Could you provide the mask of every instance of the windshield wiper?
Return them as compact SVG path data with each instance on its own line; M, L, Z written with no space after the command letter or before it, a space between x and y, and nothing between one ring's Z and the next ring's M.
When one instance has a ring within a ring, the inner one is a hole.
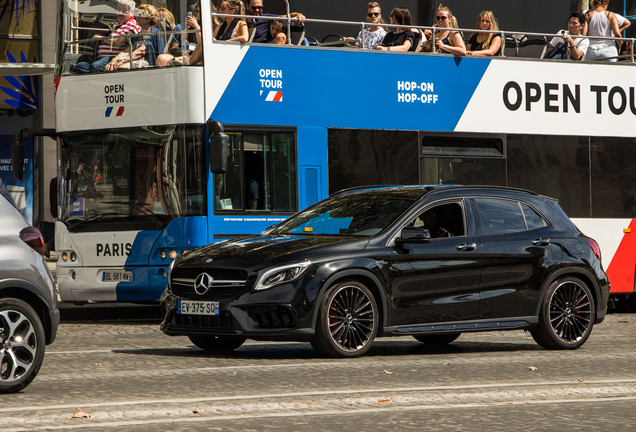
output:
M71 225L69 220L67 223L69 223L69 230L73 230L79 226L84 224L98 220L99 220L105 217L116 216L124 216L118 213L106 213L104 214L97 214L92 216L85 219L82 219L75 223Z

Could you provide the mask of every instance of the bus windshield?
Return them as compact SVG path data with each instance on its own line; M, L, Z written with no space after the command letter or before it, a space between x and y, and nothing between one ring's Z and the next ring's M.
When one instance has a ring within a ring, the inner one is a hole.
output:
M70 231L90 231L92 223L100 223L100 230L106 229L118 231L138 229L161 229L174 218L184 216L206 216L204 195L205 191L205 153L202 138L204 132L202 126L173 126L114 129L107 131L68 133L68 142L63 144L64 177L62 186L63 194L62 221L66 223Z
M63 0L62 15L59 40L60 68L57 73L61 75L107 72L175 65L203 64L202 47L196 48L202 41L200 4L185 0L166 0L163 7L126 0L85 1Z

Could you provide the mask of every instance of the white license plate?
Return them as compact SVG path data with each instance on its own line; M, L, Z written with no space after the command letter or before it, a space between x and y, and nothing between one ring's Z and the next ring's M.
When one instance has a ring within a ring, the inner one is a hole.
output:
M133 271L102 271L102 282L133 282Z
M219 316L219 302L199 301L178 301L178 314L201 315L208 315Z

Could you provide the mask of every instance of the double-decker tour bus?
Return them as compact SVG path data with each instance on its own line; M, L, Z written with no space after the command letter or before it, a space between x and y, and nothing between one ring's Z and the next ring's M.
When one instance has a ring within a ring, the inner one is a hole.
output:
M172 259L200 245L258 232L342 188L378 184L438 184L499 185L522 188L556 198L580 229L600 244L613 295L633 293L636 256L636 100L633 55L614 63L540 59L540 53L524 54L524 43L512 45L511 33L506 32L505 57L455 56L435 53L376 51L349 46L343 41L312 46L260 44L214 41L209 2L201 2L201 34L199 54L190 53L191 66L175 51L165 67L133 67L129 70L81 73L78 63L96 61L93 36L118 18L111 3L63 1L56 103L59 162L60 211L56 229L56 247L61 257L57 266L60 294L63 301L156 301L166 285L166 274ZM229 139L226 172L219 174L224 157L216 136L220 134L219 122ZM171 10L178 22L185 22L187 11L185 0ZM133 53L136 39L127 35L122 50ZM362 23L353 23L350 33L357 34ZM525 36L546 41L545 34Z

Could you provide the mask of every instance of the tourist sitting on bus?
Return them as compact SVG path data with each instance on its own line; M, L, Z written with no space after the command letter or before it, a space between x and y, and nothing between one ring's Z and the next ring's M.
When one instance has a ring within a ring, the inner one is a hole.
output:
M583 13L579 11L575 11L570 14L567 31L561 30L557 33L558 36L553 38L550 42L544 58L582 60L588 49L590 40L581 36L582 29L585 23L585 17Z
M201 45L202 40L201 29L201 14L200 1L197 1L190 9L184 23L177 24L174 28L174 31L181 31L185 33L176 33L172 35L172 39L168 51L174 56L185 56L190 54L195 50L197 46Z
M624 41L619 52L619 61L632 61L632 46L633 44L631 40L629 41Z
M155 66L157 57L164 52L164 39L161 37L160 32L156 26L157 22L157 12L153 5L142 4L138 7L136 15L137 20L141 28L141 33L143 35L143 40L133 52L132 68L142 68ZM106 65L105 70L109 71L119 69L131 69L130 54L128 51L122 51L116 56Z
M161 7L157 9L157 27L162 34L164 41L164 45L167 49L172 41L173 35L168 33L169 32L174 31L175 27L176 27L174 15L166 8Z
M374 47L376 50L399 51L409 51L412 46L413 48L415 41L415 35L409 28L399 27L386 34L381 45ZM411 15L407 7L395 7L390 14L390 23L399 25L408 26L412 25Z
M616 16L613 12L607 11L609 0L592 0L591 5L592 9L585 13L586 23L581 34L589 36L610 37L621 37ZM614 40L608 39L591 39L587 53L585 57L585 61L593 61L606 58L611 62L617 62L618 51Z
M277 20L272 20L274 21L270 21L270 27L271 43L284 45L287 41L286 29L284 25L281 21Z
M501 45L502 47L501 35L497 33L479 32L474 32L467 45L467 55L486 56L497 56L501 54ZM497 21L492 11L484 11L479 14L475 28L478 30L483 30L498 31L499 29Z
M113 57L120 53L123 47L127 47L128 43L127 38L116 36L121 36L140 33L140 28L133 15L135 8L135 2L132 0L118 0L117 11L117 22L112 33L106 37L98 35L92 36L95 38L103 39L98 48L97 56L98 60L94 62L81 62L75 65L75 73L102 72Z
M237 42L246 43L249 38L249 33L247 25L243 18L226 17L222 17L224 22L214 30L213 37L214 35L215 40ZM243 2L240 0L229 0L225 1L222 1L219 9L219 13L224 14L241 15L245 15L245 10Z
M423 43L420 50L422 52L432 52L432 43L435 43L436 52L452 54L458 56L462 56L466 55L466 48L463 37L459 31L451 30L458 28L458 24L457 20L453 15L450 9L440 4L436 16L436 21L432 27L438 27L444 30L435 31L435 41L428 41Z
M359 47L362 41L362 48L367 49L374 49L376 46L381 45L387 33L384 27L380 25L384 23L382 17L380 5L376 2L370 2L367 6L367 17L366 22L374 25L364 28L364 32L359 32L356 39L349 37L344 39L350 42L355 41L355 45Z
M251 42L258 43L267 43L271 42L271 36L269 22L271 20L256 18L252 20L254 35ZM263 0L248 0L247 9L247 13L256 17L260 16L277 17L286 18L286 15L281 16L262 12L264 8L263 4ZM303 14L296 12L291 12L290 14L291 18L297 18L299 23L303 23L306 19Z

